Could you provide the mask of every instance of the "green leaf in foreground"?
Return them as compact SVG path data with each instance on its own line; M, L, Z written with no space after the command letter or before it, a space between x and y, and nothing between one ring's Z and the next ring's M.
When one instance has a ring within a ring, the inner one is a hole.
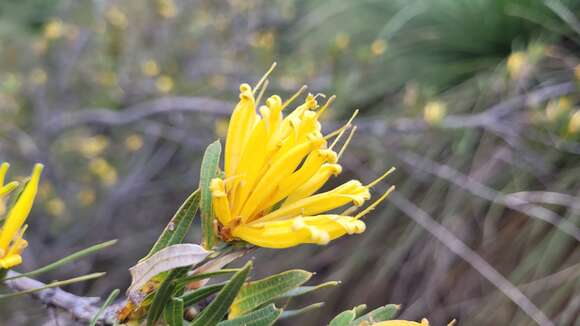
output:
M357 306L350 310L345 311L339 314L334 318L333 318L329 324L329 326L349 326L355 319L356 318L361 316L367 308L366 305L362 304Z
M180 298L172 298L167 305L164 310L164 318L169 326L183 326L184 306L184 301Z
M229 318L235 318L245 314L273 300L284 296L287 292L296 288L310 279L313 273L302 270L291 270L256 281L245 284L238 294L231 308Z
M234 319L220 322L217 326L272 326L282 313L281 309L276 308L274 304L271 304L267 306L250 313Z
M177 278L187 273L187 268L179 268L171 271L160 286L156 292L151 305L148 312L147 319L147 325L152 326L158 320L162 313L167 303L171 298L177 286L175 280Z
M84 249L65 257L57 261L44 266L35 270L10 277L4 280L9 280L18 278L23 277L30 277L34 276L51 271L61 266L72 262L86 256L106 248L115 244L118 240L110 240Z
M349 326L350 324L355 318L356 317L355 312L351 310L347 310L339 314L334 318L330 321L329 326Z
M116 298L119 295L120 291L119 289L114 289L110 294L103 304L96 313L91 320L89 326L95 326L98 320L103 312Z
M390 320L394 317L399 309L399 305L389 304L390 305L383 306L376 309L351 322L350 326L358 325L364 322L370 323L374 323L383 321Z
M221 284L216 284L203 287L193 291L186 294L181 297L183 299L185 307L192 305L202 300L210 295L215 293L221 290L227 283L219 283Z
M247 277L252 266L252 262L250 260L240 271L236 273L217 295L213 301L199 314L192 324L192 326L213 326L220 322L227 312Z
M210 182L216 175L218 168L221 152L221 144L218 139L207 147L203 157L201 165L200 178L201 199L200 203L202 223L202 244L207 249L211 249L213 246L215 241L215 237L213 229L213 212L211 198Z
M195 190L184 202L167 225L162 233L148 254L142 260L146 259L160 250L172 245L181 243L190 227L197 211L199 205L200 195L200 190Z
M319 303L312 304L302 308L294 310L285 310L280 317L282 319L294 317L302 314L307 313L313 310L321 308L324 304L323 302L319 302Z

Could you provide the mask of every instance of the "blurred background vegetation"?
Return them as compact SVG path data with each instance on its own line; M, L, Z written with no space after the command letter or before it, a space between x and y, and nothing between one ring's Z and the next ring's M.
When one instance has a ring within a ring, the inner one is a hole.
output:
M255 0L139 0L7 0L0 2L0 160L12 162L12 171L25 175L35 161L48 165L27 237L30 243L21 270L30 270L76 250L104 240L119 238L119 244L92 259L70 265L58 272L59 278L106 270L108 277L68 288L82 295L101 296L129 284L127 268L146 253L165 223L197 184L201 152L210 141L223 136L241 82L254 83L274 61L279 62L268 91L287 96L306 83L312 93L337 94L338 100L325 119L330 130L359 108L358 132L342 161L345 172L337 183L351 177L367 181L390 166L399 167L391 182L398 186L397 195L371 215L365 234L343 238L326 247L308 246L282 251L257 251L255 276L264 276L294 267L317 272L317 281L342 280L340 287L326 290L311 301L327 301L324 307L287 324L323 325L337 313L362 302L374 307L388 303L402 303L402 318L416 320L426 316L436 326L456 317L462 325L529 325L533 322L518 304L504 296L504 290L477 261L486 261L559 325L580 325L580 99L577 85L580 78L580 2L571 0L326 0L275 1ZM47 317L44 308L31 304L14 307L0 306L3 323L36 325ZM466 244L473 251L457 250L457 242ZM199 241L199 234L190 234L192 241Z

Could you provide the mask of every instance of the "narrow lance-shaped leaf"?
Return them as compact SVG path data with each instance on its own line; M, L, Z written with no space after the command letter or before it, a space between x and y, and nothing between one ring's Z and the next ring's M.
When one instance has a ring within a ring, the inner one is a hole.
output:
M34 276L51 271L61 266L75 261L81 258L106 248L115 244L118 240L111 240L87 248L74 253L70 255L59 260L37 269L30 272L20 274L4 279L9 280L24 277L29 277Z
M160 250L172 245L181 243L190 227L199 206L200 194L199 188L191 194L184 202L166 226L164 230L148 254L142 260L146 259Z
M294 310L285 310L280 317L280 319L290 318L293 317L307 313L313 310L321 308L324 304L323 302L319 302L319 303L312 304L302 308Z
M247 283L243 286L231 307L229 318L232 319L249 312L262 305L284 296L287 292L303 284L311 278L312 273L302 270L291 270L256 281Z
M183 326L184 306L184 301L180 298L172 298L167 305L164 310L164 318L169 326Z
M181 297L183 300L185 308L186 307L190 306L219 291L228 283L224 283L209 285L186 294Z
M209 188L211 180L217 175L218 168L221 152L221 145L219 139L208 146L204 154L201 165L200 178L201 200L200 204L202 221L202 243L205 248L210 249L214 247L215 237L213 229L213 221L214 217L211 199L211 192Z
M236 273L217 295L213 301L202 311L194 321L191 326L213 326L223 319L240 289L244 283L252 266L251 260L243 268L243 269Z
M97 323L101 315L105 310L116 298L119 295L120 291L119 289L116 289L112 291L103 304L96 313L91 320L89 326L95 326Z
M390 305L383 306L376 309L351 322L350 326L354 326L359 325L362 323L374 323L389 320L393 318L399 309L399 305L389 304Z
M250 313L234 319L220 322L217 326L272 326L282 313L282 309L277 309L273 303L269 305Z
M175 279L182 276L187 272L187 268L178 268L171 271L165 279L155 294L153 301L149 309L147 317L147 325L150 326L154 325L161 315L167 303L172 297L177 285L176 284Z
M129 297L133 298L144 284L149 280L160 273L175 269L181 267L193 265L201 262L211 253L198 245L190 244L175 244L161 250L129 269L132 277L132 282L128 290Z
M329 324L329 326L349 326L351 323L353 321L363 313L366 309L366 305L362 304L364 305L359 305L350 310L345 311L339 314L334 318L333 318Z

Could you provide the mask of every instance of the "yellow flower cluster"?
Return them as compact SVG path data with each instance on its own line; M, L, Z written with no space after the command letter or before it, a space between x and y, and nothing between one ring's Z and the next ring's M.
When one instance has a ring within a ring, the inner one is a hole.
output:
M300 95L304 88L285 102L277 95L269 97L261 107L259 103L267 73L253 89L248 83L240 86L240 100L233 111L228 128L225 150L225 177L211 180L212 202L219 225L219 235L226 241L240 239L260 247L285 248L305 243L324 244L346 234L362 233L367 226L359 219L369 212L392 191L393 186L377 201L355 216L353 212L371 198L370 189L395 169L390 169L384 175L366 186L357 180L351 180L331 190L316 194L331 177L341 173L342 168L337 162L353 134L354 127L338 154L334 149L339 139L350 126L352 119L343 127L327 135L322 134L319 118L334 100L334 95L321 108L316 101L318 96L308 95L305 102L284 117L283 111ZM345 205L353 205L341 213L328 213ZM333 143L327 143L334 137ZM256 109L259 105L259 115Z
M41 173L43 169L43 164L36 164L30 179L21 192L14 204L9 210L4 220L3 226L0 230L0 268L5 269L9 269L22 263L21 253L27 246L27 242L22 238L27 227L24 224L31 210L38 188ZM10 164L4 163L0 165L0 200L3 204L4 197L18 187L18 182L15 181L4 184L6 174Z

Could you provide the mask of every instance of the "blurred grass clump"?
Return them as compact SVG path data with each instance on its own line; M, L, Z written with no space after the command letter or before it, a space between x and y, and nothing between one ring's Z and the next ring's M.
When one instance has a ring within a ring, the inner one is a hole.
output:
M326 115L330 126L356 108L362 112L352 151L344 156L345 174L365 180L392 165L398 166L398 192L487 261L560 326L578 323L580 195L580 99L577 87L580 76L580 2L569 0L535 0L295 1L222 1L157 0L144 3L126 0L100 1L5 1L0 6L0 159L12 161L15 167L42 160L48 168L40 188L37 223L29 230L32 248L46 248L41 256L24 259L33 267L58 257L67 248L111 238L121 238L120 250L71 267L64 274L105 265L110 276L76 290L101 295L128 284L127 268L152 244L157 233L196 180L203 146L216 137L223 137L226 117L231 111L239 83L256 80L274 60L281 67L271 91L287 95L308 82L312 93L338 94L336 106ZM323 313L307 315L307 324L321 324L337 313L364 301L372 308L393 302L403 304L402 317L415 320L427 315L435 326L453 317L468 325L528 324L531 320L478 270L456 255L411 218L413 214L395 200L369 221L369 231L358 239L342 239L324 250L302 246L290 258L265 251L258 256L264 276L287 267L317 271L317 281L343 279L343 285L333 289ZM31 307L11 313L17 321Z

